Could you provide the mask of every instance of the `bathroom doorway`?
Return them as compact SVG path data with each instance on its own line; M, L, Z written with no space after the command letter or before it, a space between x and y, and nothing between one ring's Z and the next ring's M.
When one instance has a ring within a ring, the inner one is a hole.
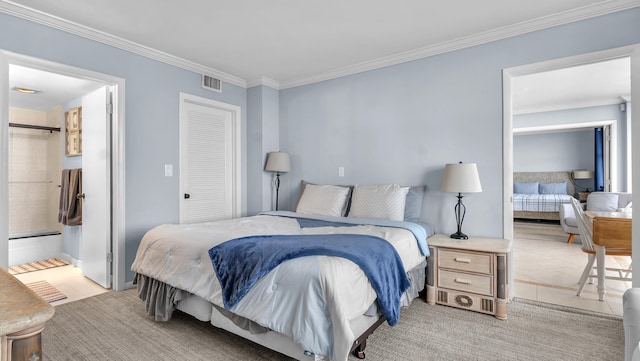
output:
M123 124L124 112L124 83L122 79L99 73L11 53L0 53L6 63L6 83L1 85L8 88L15 75L15 70L37 73L37 82L25 87L40 90L49 87L42 80L46 77L50 76L58 79L46 93L60 94L62 100L58 100L58 105L46 109L57 108L54 112L64 118L64 113L69 109L81 106L83 96L99 88L108 87L112 92L111 120L104 128L103 141L106 145L109 158L105 162L108 166L110 185L104 192L109 201L105 224L107 236L105 248L107 253L99 258L104 263L106 286L117 290L124 289L124 213L111 214L111 209L123 209L124 199L124 168L123 164L124 132ZM81 242L77 228L75 234L72 228L65 230L66 226L62 230L61 254L82 267L83 258L78 251L74 257L70 252L83 248L73 241ZM12 91L9 91L9 98L1 102L6 104L6 115L10 113L9 108L29 109L39 106L33 97L31 101L17 100ZM80 156L69 156L64 153L65 141L61 131L59 142L63 168L82 168L82 161ZM8 238L0 240L0 263L7 268L10 255ZM62 177L47 177L46 182L57 188ZM0 220L1 229L9 229L9 216ZM1 177L0 184L6 183L7 189L11 188L8 177ZM8 142L9 134L5 133L0 142ZM65 129L64 120L60 119L60 130ZM91 145L84 144L86 152L90 152ZM76 87L70 86L66 81L75 82ZM55 199L46 203L57 203L60 199ZM8 208L0 214L9 214ZM8 158L1 163L8 164ZM87 211L91 210L91 206L85 207ZM84 84L85 88L77 84ZM8 123L12 119L4 120ZM45 96L38 99L43 100ZM55 170L55 166L50 167Z

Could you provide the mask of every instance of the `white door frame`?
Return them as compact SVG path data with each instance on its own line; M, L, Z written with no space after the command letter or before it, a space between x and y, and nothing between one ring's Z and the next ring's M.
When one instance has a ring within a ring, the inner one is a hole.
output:
M117 290L124 290L126 269L125 260L125 144L125 80L117 77L67 65L1 50L0 56L5 57L8 63L40 70L103 83L113 88L113 113L111 141L112 181L112 251L113 255L112 272L112 289ZM2 234L0 238L0 256L8 251L8 234ZM8 202L0 202L0 215L8 214ZM0 218L0 230L7 230L8 216ZM0 189L8 189L8 177L0 177ZM5 149L8 138L4 136L0 139L0 148ZM0 119L0 126L6 129L8 119ZM3 159L0 164L6 170L2 173L7 174L7 161ZM7 114L7 109L1 109L0 114ZM0 259L0 265L9 260Z
M512 98L512 78L518 76L582 65L625 57L631 57L631 93L639 97L640 93L640 56L640 45L633 45L591 53L509 68L503 69L503 238L514 240L513 225L513 162L513 121ZM640 217L636 217L633 222L633 257L635 258L636 253L640 254ZM631 156L640 160L640 127L634 126L631 137L633 144ZM633 167L632 181L635 189L640 189L640 167ZM631 123L640 124L640 111L631 112ZM640 287L640 277L633 277L632 287ZM513 286L513 267L510 267L509 281ZM640 198L640 196L634 195L632 198ZM640 201L636 199L636 204Z
M241 171L242 167L241 126L241 107L234 105L197 96L181 92L179 96L179 121L180 127L179 134L180 152L179 156L181 165L186 162L183 158L187 154L181 149L187 140L185 136L186 132L183 128L187 123L184 104L186 102L228 111L232 114L232 138L234 143L233 148L233 158L232 171L233 175L232 190L233 195L232 204L233 208L232 213L232 218L237 218L241 216L242 204L242 175ZM184 177L186 177L183 167L180 167L179 192L179 214L180 222L183 223L183 216L185 212L183 195L185 192Z

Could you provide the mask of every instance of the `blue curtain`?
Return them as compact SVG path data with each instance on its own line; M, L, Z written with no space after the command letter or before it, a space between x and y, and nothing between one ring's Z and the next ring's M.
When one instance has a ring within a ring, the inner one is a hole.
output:
M595 167L594 174L594 191L604 191L604 159L603 136L603 128L595 128L595 138L594 145L595 143L594 161Z

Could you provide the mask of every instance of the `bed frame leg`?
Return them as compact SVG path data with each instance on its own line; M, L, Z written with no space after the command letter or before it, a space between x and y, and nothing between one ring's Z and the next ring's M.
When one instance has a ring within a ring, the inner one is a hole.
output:
M366 347L366 340L364 341L354 349L352 350L352 354L359 359L365 359L365 354L364 350Z
M365 355L364 351L366 347L366 343L368 336L372 334L375 329L383 323L386 319L383 315L361 335L355 340L352 346L351 351L352 354L359 359L364 359Z

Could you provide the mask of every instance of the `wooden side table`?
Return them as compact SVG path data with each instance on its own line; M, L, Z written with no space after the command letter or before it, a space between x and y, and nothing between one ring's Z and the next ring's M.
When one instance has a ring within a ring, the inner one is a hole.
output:
M436 234L427 240L431 254L428 259L427 276L427 303L445 305L493 315L497 318L503 320L507 318L506 304L509 296L508 283L508 255L511 250L511 241L507 239L471 237L466 240L453 239L443 234Z

